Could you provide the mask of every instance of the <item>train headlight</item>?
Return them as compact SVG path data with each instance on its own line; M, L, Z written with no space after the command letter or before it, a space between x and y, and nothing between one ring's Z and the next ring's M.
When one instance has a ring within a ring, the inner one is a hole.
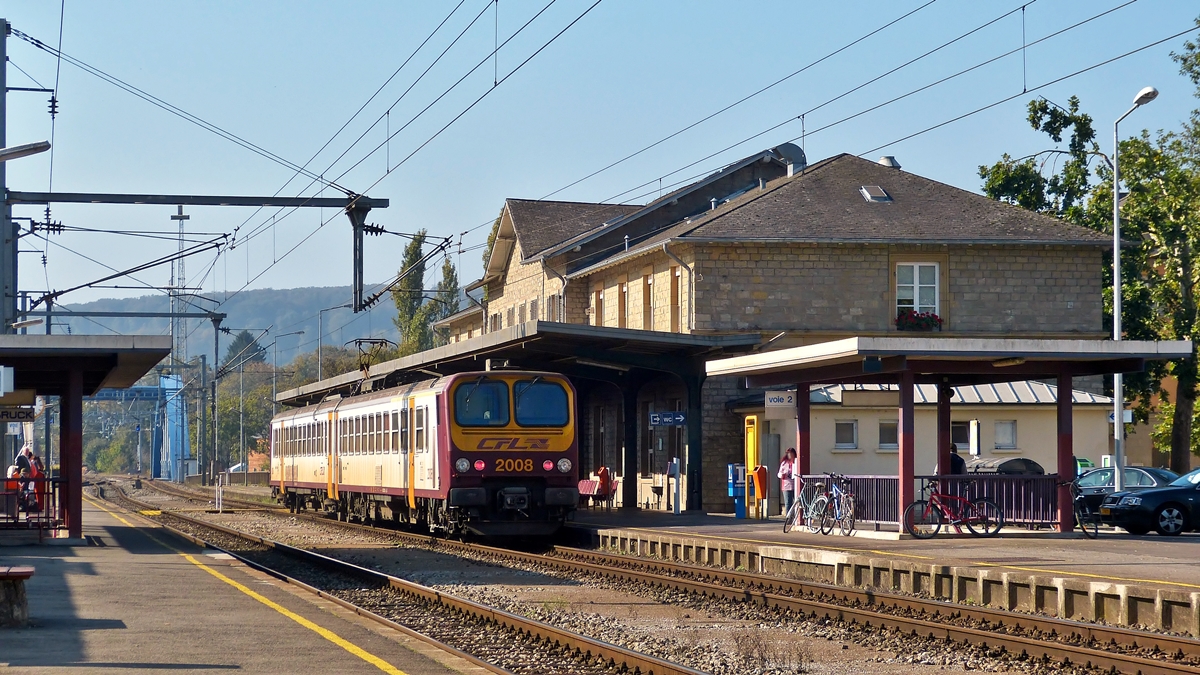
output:
M567 473L571 471L572 467L572 463L568 458L563 458L558 461L557 466L558 470L563 473Z
M483 471L486 465L484 460L476 460L474 464L475 470L479 471Z
M548 459L543 462L543 469L546 471L550 471L554 469L555 464L553 460Z
M466 458L460 458L456 461L455 466L456 470L460 473L466 473L470 468L470 461Z

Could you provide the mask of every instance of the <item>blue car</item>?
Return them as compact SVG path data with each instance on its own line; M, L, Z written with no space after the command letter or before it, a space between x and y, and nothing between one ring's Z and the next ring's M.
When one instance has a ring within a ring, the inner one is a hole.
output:
M1127 491L1111 493L1105 497L1100 508L1101 522L1123 528L1132 534L1144 534L1153 529L1163 536L1176 536L1186 531L1200 530L1200 468L1178 478L1165 487L1147 489L1136 493Z

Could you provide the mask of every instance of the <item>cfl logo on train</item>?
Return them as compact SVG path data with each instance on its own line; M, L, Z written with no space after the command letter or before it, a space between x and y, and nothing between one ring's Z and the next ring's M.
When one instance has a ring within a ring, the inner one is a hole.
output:
M549 450L549 438L543 438L521 439L519 438L485 438L480 440L475 450ZM523 439L527 444L522 444Z

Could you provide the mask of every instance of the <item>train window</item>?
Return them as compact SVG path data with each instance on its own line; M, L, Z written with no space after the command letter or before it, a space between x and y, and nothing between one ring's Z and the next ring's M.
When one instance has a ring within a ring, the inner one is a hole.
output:
M520 380L513 384L515 414L517 424L522 426L561 427L568 423L570 414L567 392L561 384L539 378L528 380Z
M367 450L368 454L374 454L377 449L375 441L376 423L376 417L373 415L368 415L366 419L367 437Z
M461 382L455 390L454 399L455 421L462 426L506 426L509 421L508 387L504 381L487 381L483 376L475 380Z
M400 417L400 439L401 437L400 445L402 453L408 453L410 450L409 435L409 427L410 417L409 410L405 409Z
M389 453L392 451L391 422L391 416L389 412L384 412L381 417L382 425L382 429L383 443L380 450L385 453Z
M394 410L391 414L391 432L392 438L391 445L393 451L398 451L400 447L399 422L399 413Z
M415 439L415 449L420 452L426 449L425 419L426 407L415 408L415 415L413 428Z

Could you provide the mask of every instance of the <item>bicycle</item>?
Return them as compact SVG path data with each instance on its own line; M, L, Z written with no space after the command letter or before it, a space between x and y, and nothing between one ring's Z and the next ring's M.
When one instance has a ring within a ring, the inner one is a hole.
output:
M1087 539L1098 539L1098 529L1101 519L1098 511L1093 511L1086 501L1077 480L1058 482L1059 486L1069 486L1073 504L1074 523L1083 533Z
M822 534L827 535L831 533L835 522L838 526L842 536L850 536L854 528L855 523L854 510L854 496L850 489L850 480L844 476L827 472L832 488L828 494L827 502L823 514L820 528Z
M823 483L815 483L813 496L811 500L806 500L803 481L797 478L800 483L797 490L795 499L784 519L783 528L784 532L788 533L798 525L802 524L814 534L820 530L821 522L821 517L824 511L826 497Z
M904 528L915 538L926 539L936 536L940 530L944 521L953 526L961 534L960 526L965 525L972 535L982 537L991 537L996 535L1004 525L1003 512L996 503L986 499L969 500L963 497L933 490L931 482L924 482L921 489L921 494L929 493L929 500L917 499L907 507L903 515Z

